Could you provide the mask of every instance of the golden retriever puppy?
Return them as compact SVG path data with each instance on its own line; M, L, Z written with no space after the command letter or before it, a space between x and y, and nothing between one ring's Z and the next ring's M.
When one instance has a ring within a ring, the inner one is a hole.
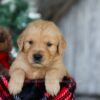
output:
M18 41L19 51L18 55L16 59L13 63L11 67L9 72L11 77L9 82L9 86L8 86L10 93L15 95L16 94L21 92L24 82L25 78L30 79L28 80L37 79L45 79L45 85L47 92L51 94L52 96L57 95L60 89L60 82L64 76L68 76L68 74L64 66L62 59L63 51L66 46L65 40L64 39L61 33L57 27L53 22L49 21L41 20L36 20L38 21L31 22L23 32L19 38Z

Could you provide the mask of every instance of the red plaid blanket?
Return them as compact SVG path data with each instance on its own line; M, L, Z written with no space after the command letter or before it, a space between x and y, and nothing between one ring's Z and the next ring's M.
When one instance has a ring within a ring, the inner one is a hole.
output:
M0 63L3 67L4 65L4 68L9 69L10 65L9 62L10 56L9 58L9 53L7 52L0 52Z
M76 86L76 85L75 81L71 78L64 77L61 83L60 82L61 88L61 89L57 96L53 97L46 92L44 84L44 80L40 80L26 81L25 82L22 92L20 94L13 96L9 94L8 87L8 83L9 79L8 77L0 76L0 100L74 100L74 94Z

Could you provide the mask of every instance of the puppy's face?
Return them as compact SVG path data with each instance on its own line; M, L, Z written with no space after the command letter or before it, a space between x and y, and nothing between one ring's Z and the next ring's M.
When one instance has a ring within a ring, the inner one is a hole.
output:
M38 67L51 66L49 65L53 63L58 59L56 58L61 57L63 50L65 47L65 42L60 32L56 26L55 27L54 23L46 21L40 20L38 21L36 21L29 24L29 25L22 34L19 38L18 41L19 48L21 52L24 52L26 56L29 63L34 67Z

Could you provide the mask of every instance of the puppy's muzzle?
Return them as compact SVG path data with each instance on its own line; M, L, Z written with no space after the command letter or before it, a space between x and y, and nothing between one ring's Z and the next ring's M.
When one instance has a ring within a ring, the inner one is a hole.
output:
M42 60L43 56L41 54L37 53L33 55L33 62L36 62L34 63L40 64Z

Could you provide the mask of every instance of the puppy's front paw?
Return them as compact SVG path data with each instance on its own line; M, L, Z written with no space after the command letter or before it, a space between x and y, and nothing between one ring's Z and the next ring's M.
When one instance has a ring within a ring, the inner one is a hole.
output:
M8 91L9 89L10 94L15 95L21 92L23 85L20 81L18 82L19 81L15 81L11 79L8 85Z
M60 86L59 81L55 80L52 81L48 80L45 82L45 84L47 92L53 96L57 95L60 90Z

